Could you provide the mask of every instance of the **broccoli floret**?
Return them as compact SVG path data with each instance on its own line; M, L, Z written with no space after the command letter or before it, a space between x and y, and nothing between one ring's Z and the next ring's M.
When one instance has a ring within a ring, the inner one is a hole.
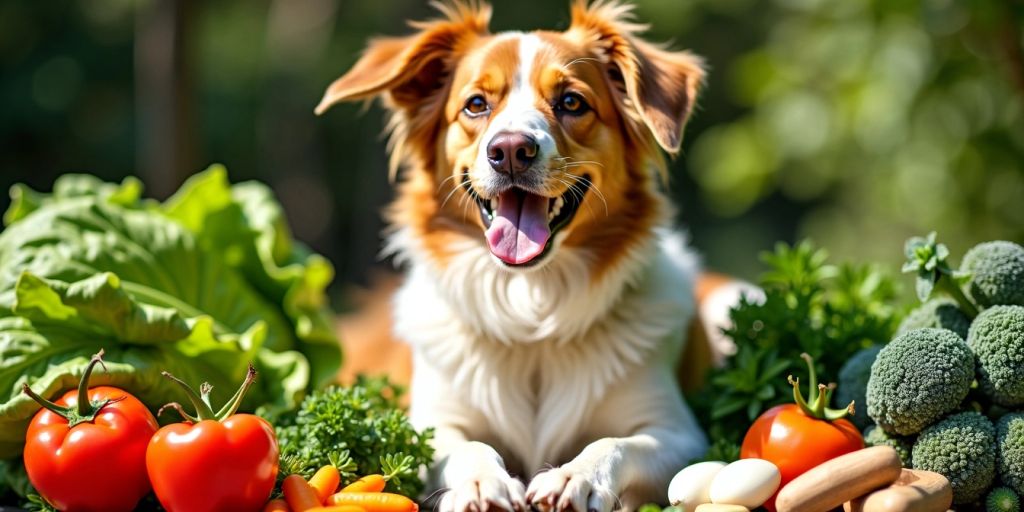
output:
M953 489L953 502L958 504L969 503L981 498L994 480L996 460L996 437L995 428L989 420L979 413L971 411L952 415L923 430L913 445L912 454L914 469L926 470L940 473L950 481Z
M911 331L898 336L881 350L872 365L866 396L868 414L880 427L893 434L906 435L915 434L955 409L968 393L974 377L975 360L966 343L953 332L945 329L924 328Z
M1006 414L997 422L996 428L998 471L1002 481L1013 488L1019 494L1024 495L1024 412Z
M866 447L877 446L889 446L895 449L904 467L908 468L912 468L912 447L916 438L913 436L899 436L887 434L884 430L873 425L864 431L864 443Z
M961 264L961 271L970 274L970 278L966 285L967 294L981 307L985 308L997 305L1024 305L1024 247L1008 241L993 241L979 244L969 250L965 255Z
M996 487L990 491L986 499L985 512L1020 512L1020 501L1018 496L1014 491L1007 487Z
M918 328L943 328L951 330L962 338L966 338L971 321L965 313L959 309L955 300L946 297L929 300L911 311L900 324L897 330L898 335Z
M859 430L863 430L873 423L868 416L865 397L868 381L870 376L871 366L882 346L877 345L860 350L856 353L843 365L838 374L838 386L835 393L837 403L844 404L855 403L855 413L849 418Z
M1009 407L1024 405L1024 306L994 306L980 313L971 326L967 340L968 345L975 355L977 360L979 383L983 392L997 404Z

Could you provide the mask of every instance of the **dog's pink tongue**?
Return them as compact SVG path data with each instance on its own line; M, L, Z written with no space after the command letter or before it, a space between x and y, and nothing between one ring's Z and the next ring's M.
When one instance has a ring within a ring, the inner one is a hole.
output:
M485 235L491 252L505 262L512 264L522 264L530 261L542 253L550 235L550 230L547 219L549 200L548 198L519 190L512 189L500 194L498 209Z

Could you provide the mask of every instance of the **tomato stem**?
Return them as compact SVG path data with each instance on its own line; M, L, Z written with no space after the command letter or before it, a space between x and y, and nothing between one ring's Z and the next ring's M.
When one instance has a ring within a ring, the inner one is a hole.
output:
M809 373L809 400L805 400L799 386L799 379L788 375L788 382L793 386L794 401L804 413L811 417L828 421L838 420L854 413L854 403L852 402L844 409L832 409L828 407L830 401L836 385L832 383L826 385L817 382L817 377L812 357L804 352L801 356L807 364Z
M169 408L175 409L184 419L190 422L194 423L198 423L200 420L196 417L188 414L180 404L176 402L172 402L162 406L157 412L157 417L161 416L164 411Z
M107 371L106 367L102 360L105 351L101 348L97 353L92 356L84 372L79 384L78 391L78 396L77 411L80 416L84 417L95 411L89 401L88 390L88 383L92 372L97 363L103 366L104 371Z
M211 406L206 403L209 400L204 400L197 394L193 388L183 381L165 370L161 374L179 385L185 392L187 397L197 412L195 416L185 414L183 409L180 404L174 403L167 404L158 411L158 415L167 407L175 408L185 419L194 423L205 420L212 420L216 418Z
M216 413L217 419L222 420L234 414L240 405L245 394L254 382L257 373L253 365L249 362L247 370L246 376L242 384L229 401Z
M158 417L166 408L173 408L186 420L193 423L197 423L204 420L222 421L235 413L240 405L244 396L255 380L256 370L249 362L245 379L237 391L219 411L215 413L211 404L210 396L213 386L206 382L201 384L199 393L186 383L168 372L164 371L162 375L180 385L185 390L186 395L197 412L194 416L187 413L179 403L174 402L164 405L158 412Z
M99 364L106 370L102 357L105 351L102 349L92 356L80 380L78 388L78 397L76 407L64 407L48 400L34 392L26 382L22 387L23 392L40 405L67 420L69 428L84 422L92 422L106 404L120 400L120 398L90 401L88 393L91 374L95 366Z
M813 361L810 355L806 353L801 353L800 357L804 360L808 367L809 371L808 383L810 392L809 396L810 400L816 402L817 398L815 392L818 388L817 376Z
M41 406L67 419L69 413L67 407L60 406L44 398L33 391L27 383L23 383L22 388L23 392L35 401Z

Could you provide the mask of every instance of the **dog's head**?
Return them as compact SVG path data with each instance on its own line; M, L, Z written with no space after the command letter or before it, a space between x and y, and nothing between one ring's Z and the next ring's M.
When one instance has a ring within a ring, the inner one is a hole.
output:
M640 26L630 22L630 7L615 3L578 1L572 5L572 23L565 32L489 33L490 6L460 3L440 6L445 19L411 24L418 31L409 37L374 39L354 68L331 84L317 109L319 114L337 102L383 96L391 117L393 165L409 168L398 200L391 212L391 221L412 228L433 259L443 264L467 237L485 245L498 265L514 269L537 268L558 257L560 247L583 247L596 267L612 267L662 220L666 211L657 186L658 172L665 170L660 148L673 155L680 148L681 134L703 76L700 59L686 52L673 52L639 39Z

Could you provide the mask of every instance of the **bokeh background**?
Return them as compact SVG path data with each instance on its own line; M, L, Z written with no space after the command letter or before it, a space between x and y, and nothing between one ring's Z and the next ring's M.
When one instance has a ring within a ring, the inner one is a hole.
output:
M1013 0L636 0L638 19L653 23L648 37L705 55L711 71L697 112L687 129L683 153L672 165L671 191L680 206L680 219L711 267L750 278L759 272L757 253L776 242L811 237L839 260L898 262L903 239L935 229L956 255L982 239L1024 240L1024 2ZM318 118L311 112L326 86L354 62L368 36L407 33L406 20L433 16L433 9L420 0L45 0L5 0L0 3L0 189L20 181L46 191L61 172L89 172L110 180L139 175L151 196L165 198L191 174L216 161L227 165L233 180L259 179L270 184L283 202L296 236L329 257L337 267L336 298L347 285L367 285L379 246L380 210L390 196L380 108L343 105ZM496 0L492 30L567 27L569 0Z

